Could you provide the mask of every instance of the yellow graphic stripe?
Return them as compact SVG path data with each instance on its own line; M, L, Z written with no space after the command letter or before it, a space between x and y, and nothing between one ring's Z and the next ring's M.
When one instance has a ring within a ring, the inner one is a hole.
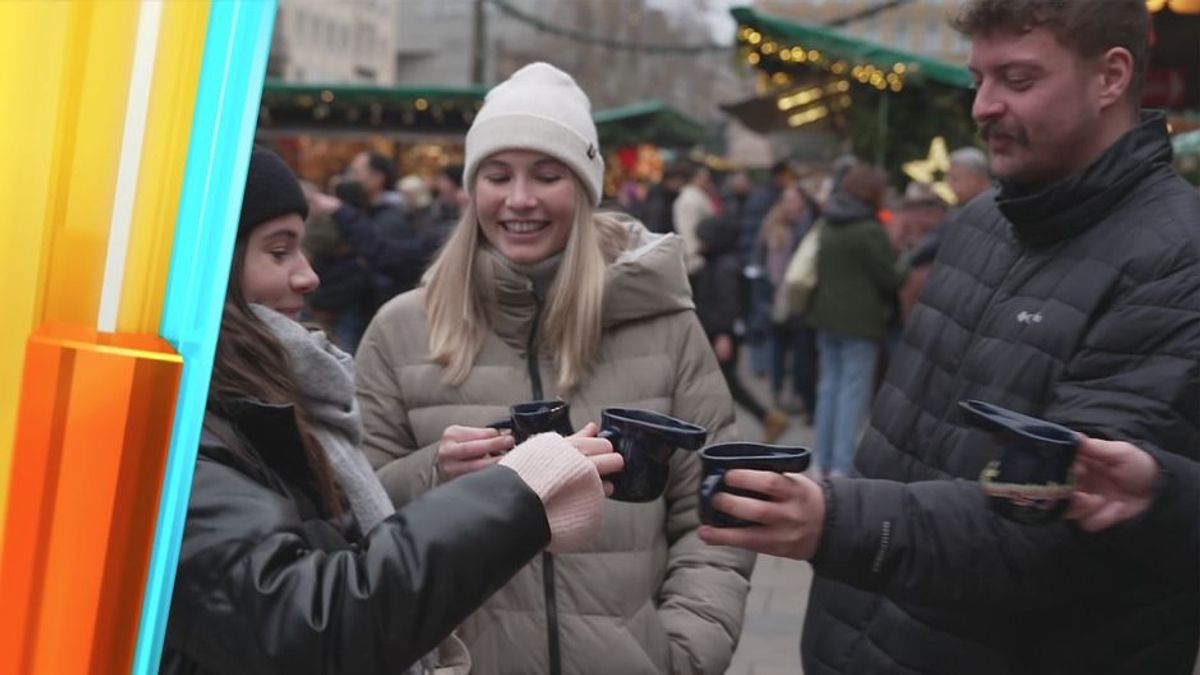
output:
M70 3L72 15L65 48L67 53L58 108L46 112L58 116L59 130L54 151L59 164L52 173L50 220L47 225L44 299L37 322L51 320L93 327L98 313L121 147L138 17L139 3L124 0L104 3Z
M26 340L35 326L40 290L39 262L43 249L44 225L48 220L48 197L53 160L52 153L57 125L53 111L58 109L69 19L75 11L71 3L28 3L0 2L0 90L21 92L22 104L0 106L0 147L5 148L8 160L0 163L0 202L5 205L4 223L0 227L0 269L4 269L6 308L4 327L0 332L0 549L2 553L4 527L15 426Z
M116 330L121 332L158 334L185 164L211 2L164 2L139 175L131 227L131 234Z

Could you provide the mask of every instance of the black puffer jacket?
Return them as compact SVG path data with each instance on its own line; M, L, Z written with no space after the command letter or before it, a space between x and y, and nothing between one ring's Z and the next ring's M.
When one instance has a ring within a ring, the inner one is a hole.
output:
M290 407L243 402L225 407L233 424L209 412L195 473L160 672L176 674L215 673L402 673L437 644L550 542L550 534L541 500L514 472L500 465L460 478L415 500L362 536L351 514L334 523L319 516L314 495L300 479L273 470L264 463L270 453L299 440ZM234 433L253 449L249 454L234 453L222 439Z
M1039 528L1020 526L992 515L973 480L998 451L986 434L970 428L955 403L973 397L1046 418L1094 436L1135 441L1140 445L1197 457L1200 439L1200 198L1170 169L1171 150L1162 115L1149 115L1084 172L1034 195L988 194L974 201L949 225L932 274L873 409L871 422L855 461L866 480L833 480L827 488L828 508L802 646L806 673L967 675L1064 673L1162 675L1191 672L1200 624L1200 561L1190 560L1188 579L1162 579L1148 560L1162 555L1159 550L1119 550L1064 523Z

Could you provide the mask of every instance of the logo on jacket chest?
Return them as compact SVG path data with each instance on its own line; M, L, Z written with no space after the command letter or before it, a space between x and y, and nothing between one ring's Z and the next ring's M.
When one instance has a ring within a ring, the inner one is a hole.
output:
M1027 325L1031 325L1041 323L1043 320L1043 315L1039 312L1031 312L1023 310L1016 315L1017 322Z

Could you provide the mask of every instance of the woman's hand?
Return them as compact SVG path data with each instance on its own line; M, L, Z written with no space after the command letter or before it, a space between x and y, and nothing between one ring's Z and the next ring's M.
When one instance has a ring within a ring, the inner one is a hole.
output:
M589 422L584 428L564 439L592 461L601 477L607 476L621 471L624 467L624 461L622 456L614 452L610 441L596 437L600 427L593 422ZM613 487L609 481L603 481L605 495L611 495Z
M511 434L488 428L478 428L453 425L444 430L442 437L437 448L437 469L440 482L447 482L461 476L481 470L497 463L503 454L514 447L514 440Z

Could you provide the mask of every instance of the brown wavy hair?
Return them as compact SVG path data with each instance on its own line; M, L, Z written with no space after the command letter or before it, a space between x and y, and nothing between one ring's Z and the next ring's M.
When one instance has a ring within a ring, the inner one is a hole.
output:
M1135 104L1140 101L1144 78L1150 54L1149 37L1151 20L1145 0L971 0L962 6L951 20L952 27L968 38L977 35L990 35L998 30L1020 33L1042 26L1051 30L1059 42L1086 59L1095 59L1111 48L1121 47L1129 51L1134 62L1127 98Z
M241 287L241 278L246 256L247 237L239 239L235 246L220 328L208 399L218 405L230 399L251 398L268 404L291 404L301 444L299 448L259 448L254 454L241 439L222 439L253 463L258 457L273 469L313 492L326 517L337 517L344 512L342 496L322 447L312 435L310 418L301 403L288 354L269 328L254 314L245 300Z

